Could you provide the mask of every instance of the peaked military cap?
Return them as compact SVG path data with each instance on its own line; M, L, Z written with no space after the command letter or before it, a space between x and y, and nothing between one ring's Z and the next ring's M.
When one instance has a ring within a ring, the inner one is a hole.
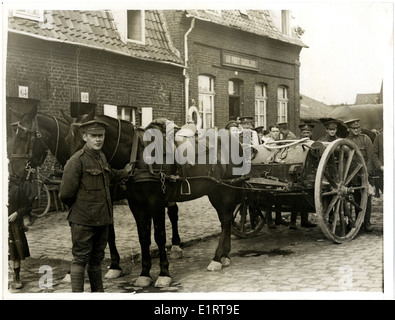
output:
M81 132L93 134L98 134L105 133L106 128L108 125L106 122L98 120L93 120L80 124L79 128Z
M237 128L239 127L239 123L241 123L237 120L232 120L230 121L226 124L225 129L229 129L231 127L237 127Z
M260 133L264 131L264 127L263 126L259 126L253 129L256 131L258 132L256 133Z
M288 123L286 122L281 122L277 123L277 124L280 128L287 127Z
M315 125L308 123L303 123L299 125L300 130L303 131L312 131L312 130L315 126Z
M337 129L338 125L338 121L334 120L328 120L330 121L326 121L324 124L324 126L328 129Z
M360 119L349 119L351 120L344 121L344 124L348 125L347 126L347 127L352 128L356 128L360 127Z
M243 123L248 122L252 122L254 118L250 116L242 116L244 117L240 117L240 121Z

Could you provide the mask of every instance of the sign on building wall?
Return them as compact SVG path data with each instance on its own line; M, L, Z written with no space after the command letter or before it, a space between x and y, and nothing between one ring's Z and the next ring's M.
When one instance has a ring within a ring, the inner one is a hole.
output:
M226 66L230 66L240 68L251 70L259 70L258 59L255 58L237 54L224 51L222 51L222 65Z

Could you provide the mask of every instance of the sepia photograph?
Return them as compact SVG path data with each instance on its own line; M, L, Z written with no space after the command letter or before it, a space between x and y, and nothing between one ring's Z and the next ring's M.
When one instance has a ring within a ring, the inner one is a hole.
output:
M2 300L56 299L157 300L151 315L195 316L216 315L243 315L238 300L327 300L394 300L393 140L394 2L314 2L292 1L284 3L248 1L207 2L175 1L170 3L121 1L56 4L44 1L6 1L2 3L2 167L1 218L2 262L1 266ZM165 300L206 300L206 304L182 306L167 304ZM209 300L227 300L225 305L210 305Z

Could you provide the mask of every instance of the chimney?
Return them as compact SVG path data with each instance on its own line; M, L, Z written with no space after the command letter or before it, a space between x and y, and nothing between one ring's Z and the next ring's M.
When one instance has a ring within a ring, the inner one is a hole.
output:
M288 10L281 10L281 28L282 33L286 35L290 35L290 11Z

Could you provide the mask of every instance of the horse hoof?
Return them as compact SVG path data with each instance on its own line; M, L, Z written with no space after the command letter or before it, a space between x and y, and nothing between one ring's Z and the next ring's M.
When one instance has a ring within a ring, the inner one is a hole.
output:
M230 266L231 264L230 258L226 257L222 257L221 260L221 264L224 266Z
M208 271L220 271L222 268L222 264L219 262L213 260L212 262L211 260L211 262L207 268Z
M182 258L183 254L183 252L181 248L177 245L173 245L171 248L170 257L175 259L179 259Z
M104 278L108 279L112 279L120 277L122 274L122 270L116 269L109 269L109 270L104 277Z
M134 284L135 286L140 287L146 287L150 286L150 285L152 281L153 280L149 277L141 276L140 275Z
M155 283L155 287L162 288L166 287L170 287L171 281L171 277L167 276L159 276L156 282Z
M60 281L63 283L71 283L71 278L70 273L66 274L65 277Z

